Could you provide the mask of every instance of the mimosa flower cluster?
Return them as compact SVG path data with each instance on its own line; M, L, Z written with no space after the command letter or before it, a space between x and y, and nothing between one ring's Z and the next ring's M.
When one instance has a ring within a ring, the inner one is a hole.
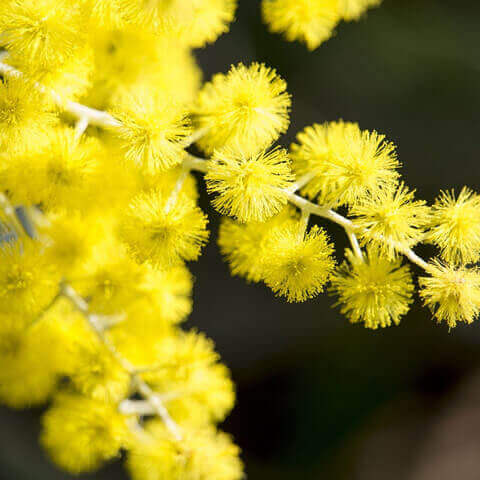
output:
M460 192L443 192L431 207L401 181L395 146L381 134L363 130L355 123L337 121L305 127L289 150L274 144L288 128L291 102L284 79L264 64L238 65L202 84L201 73L191 52L226 31L236 9L234 0L7 0L0 5L0 42L4 49L0 70L0 211L0 400L14 409L47 403L40 441L57 465L74 474L89 472L124 453L128 470L134 480L239 480L243 475L238 446L216 428L234 405L234 389L228 370L220 361L211 341L196 331L184 331L179 324L191 313L192 277L185 263L197 259L209 237L207 216L198 206L197 178L191 172L202 172L214 209L224 215L217 242L233 273L263 284L290 302L305 301L328 289L349 321L374 329L399 323L412 304L417 287L405 258L424 270L418 281L420 297L439 323L472 322L480 313L480 273L474 265L480 258L480 196L466 187ZM313 222L313 215L331 220L344 228L351 244L342 263L326 230ZM300 7L349 5L352 18L371 2L278 2L277 13L303 16ZM427 262L411 250L422 241L438 246L439 256ZM205 158L192 155L193 143Z

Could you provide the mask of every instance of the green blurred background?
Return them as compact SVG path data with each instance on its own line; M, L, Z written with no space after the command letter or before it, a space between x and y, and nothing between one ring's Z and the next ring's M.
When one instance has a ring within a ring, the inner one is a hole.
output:
M480 328L476 325L450 330L433 322L430 314L417 303L399 327L373 332L350 324L332 307L334 300L325 295L303 304L288 304L276 298L265 288L230 276L213 240L198 263L191 265L196 276L195 309L186 326L199 328L213 338L225 362L231 367L238 390L237 407L222 427L234 435L242 450L249 480L326 479L479 480L480 474ZM293 96L292 125L280 143L288 146L298 131L308 124L341 118L358 122L362 128L378 130L397 144L405 181L417 190L418 195L431 202L440 190L465 185L480 190L480 165L478 154L480 91L480 5L478 1L387 0L358 23L341 24L333 38L311 54L302 44L284 42L280 36L269 34L261 21L258 1L240 0L237 23L215 44L197 53L207 79L216 71L226 72L231 64L259 60L277 69L287 82ZM0 479L70 479L50 465L37 444L39 411L19 412L0 409ZM119 479L128 478L118 462L93 475L80 478ZM340 256L346 244L342 230L327 224ZM202 196L202 205L209 213L215 237L219 219Z

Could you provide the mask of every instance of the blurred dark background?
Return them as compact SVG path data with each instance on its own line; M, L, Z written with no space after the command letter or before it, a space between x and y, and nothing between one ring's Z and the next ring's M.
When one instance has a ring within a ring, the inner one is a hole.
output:
M450 331L444 326L437 326L418 302L399 327L374 331L351 325L332 307L334 300L325 295L303 304L289 304L276 298L265 288L230 276L213 240L198 263L191 265L196 276L194 312L186 326L199 328L214 339L225 363L231 367L238 391L237 407L222 427L234 435L242 450L249 480L336 479L479 480L480 474L480 327L475 324ZM480 5L479 1L387 0L358 23L341 23L335 37L311 54L299 43L287 43L279 36L269 34L261 21L258 1L240 0L237 23L217 43L197 53L207 79L216 71L226 72L231 64L259 60L277 69L287 82L293 98L292 125L280 143L288 145L298 131L310 123L341 118L358 122L363 129L377 129L397 144L405 181L430 202L441 189L465 185L480 190L480 164L477 152L480 99ZM0 479L70 479L49 464L37 444L39 411L17 412L0 409ZM118 462L93 475L81 478L118 479L127 478ZM346 245L342 230L326 224L340 253ZM219 217L208 209L215 238ZM203 208L208 208L208 199L202 197Z

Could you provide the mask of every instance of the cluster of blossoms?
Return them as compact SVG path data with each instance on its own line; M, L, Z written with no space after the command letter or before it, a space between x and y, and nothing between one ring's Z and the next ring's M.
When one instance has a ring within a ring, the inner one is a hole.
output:
M329 287L349 320L373 329L398 323L413 301L415 286L409 266L401 264L404 256L426 272L419 278L420 296L438 321L470 323L480 313L480 272L472 265L480 259L480 196L465 188L458 194L444 191L430 208L400 181L395 146L378 133L361 130L357 124L340 121L306 127L288 151L273 144L288 129L291 100L284 81L274 70L261 64L235 66L204 84L191 52L225 32L235 12L234 0L5 0L0 7L0 42L5 50L0 69L3 79L0 88L0 233L0 400L15 408L48 403L40 440L56 464L72 473L89 472L126 451L126 466L134 480L238 480L243 476L238 448L216 427L234 405L233 385L211 342L196 331L186 332L179 325L191 311L192 278L185 263L197 259L208 238L207 217L198 207L195 171L202 173L214 207L224 215L218 243L234 274L262 283L291 302L305 301ZM293 20L311 5L350 6L353 18L371 1L265 2L266 17L275 9ZM327 232L310 221L313 214L343 226L352 245L338 266ZM420 241L439 246L439 256L426 263L411 250ZM205 159L192 155L190 145L205 153Z

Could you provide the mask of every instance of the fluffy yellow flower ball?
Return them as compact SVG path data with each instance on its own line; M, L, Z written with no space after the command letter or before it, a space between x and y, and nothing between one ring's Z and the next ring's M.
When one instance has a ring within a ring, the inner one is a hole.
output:
M155 369L143 376L155 390L165 396L167 407L174 418L193 424L206 424L213 422L223 421L226 416L233 406L235 397L233 386L228 369L219 363L219 355L215 352L213 342L204 336L194 331L167 337L162 341L158 343L156 354Z
M22 79L12 78L7 78L0 85L0 147L8 151L8 153L19 151L23 152L30 144L36 144L42 141L42 137L45 133L47 127L51 125L55 122L55 116L47 110L44 96L35 91L31 83L27 82Z
M80 2L73 0L5 0L0 7L0 30L2 34L0 42L3 46L19 55L31 65L52 66L59 66L70 58L85 43L86 35L86 16Z
M118 412L117 405L83 396L66 393L59 393L56 397L53 405L46 413L43 418L43 429L40 437L40 441L55 463L70 473L75 474L90 472L100 467L103 463L116 457L119 453L120 448L126 445L129 434L125 417Z
M341 121L311 125L297 135L297 143L292 144L291 149L292 167L299 176L308 174L313 177L302 190L304 194L313 199L318 197L319 202L332 205L353 204L359 203L370 193L374 192L379 188L391 187L395 185L399 176L396 170L399 166L395 152L395 146L391 143L386 141L384 136L376 132L362 131L357 124Z
M383 0L340 0L340 7L342 18L347 21L357 20L365 13L367 9L378 6Z
M346 255L346 260L331 277L331 291L339 296L338 303L341 307L341 312L353 323L364 323L365 327L373 329L388 327L393 324L398 325L402 316L408 312L409 306L413 301L414 286L409 267L401 264L401 260L391 261L379 255L376 249L370 248L364 258L357 257L348 249Z
M218 243L222 254L229 263L232 275L239 275L246 278L249 281L258 282L262 280L263 276L263 265L262 261L265 251L264 251L270 232L280 225L285 225L288 223L294 224L298 223L298 218L293 208L287 206L277 215L264 222L254 222L242 223L224 218L220 227L218 239Z
M183 157L184 149L187 145L187 138L192 132L185 108L180 104L174 103L165 94L159 94L157 90L147 89L143 91L138 91L134 94L127 93L121 97L121 102L114 108L113 115L121 122L119 126L112 127L112 133L118 137L122 144L127 160L140 167L152 171L168 169L180 163Z
M304 234L304 225L298 222L294 225L289 224L279 227L271 232L266 243L262 260L263 266L263 279L266 285L272 289L276 294L286 297L288 302L302 302L317 295L322 291L334 268L335 262L332 256L333 246L329 243L326 231L314 225L308 233Z
M263 0L262 5L263 16L271 31L277 33L284 33L288 41L300 40L304 42L310 50L313 50L326 40L330 38L336 25L340 19L340 0Z
M261 151L253 155L246 154L241 150L224 149L216 150L213 157L208 163L208 171L205 177L208 190L218 194L212 204L222 213L233 216L242 222L257 221L263 221L280 211L287 202L286 194L283 190L289 187L293 178L290 170L289 159L285 149L276 149L269 151Z
M0 370L0 399L2 403L14 408L23 408L42 405L53 392L59 378L60 369L58 352L62 346L56 343L57 339L48 325L40 323L32 324L31 319L15 315L1 313L0 318L0 362L2 366Z
M130 449L127 460L127 469L134 480L162 480L166 479L199 480L213 479L218 480L239 480L243 477L242 464L239 458L239 449L232 442L229 436L222 432L218 432L211 426L199 428L191 427L184 425L182 429L183 437L182 441L175 441L162 423L156 419L146 423L146 431L144 435L139 436Z
M253 153L267 147L283 133L287 130L289 123L289 111L291 104L290 96L286 91L286 82L277 75L276 71L262 64L254 63L248 67L242 64L232 67L228 74L216 74L210 83L205 84L199 95L195 111L197 126L201 129L205 129L205 133L197 144L208 153L224 147L241 148L246 152Z
M448 262L461 263L477 262L480 258L480 196L469 189L464 187L456 199L454 192L442 192L432 208L432 216L427 234L426 239L439 247L443 258Z
M472 323L478 316L480 312L480 271L476 268L470 268L445 264L438 260L434 260L429 266L427 272L431 276L419 278L420 295L425 305L429 307L438 322L445 321L449 327L455 327L458 322Z
M208 239L209 233L206 228L207 218L190 197L181 191L173 201L171 196L166 196L161 190L152 190L145 193L141 193L132 200L128 210L124 215L120 228L120 236L127 246L129 251L136 260L140 262L150 261L155 264L165 267L183 261L196 260L200 254L201 249Z
M351 207L350 212L356 217L353 221L363 244L377 247L381 253L390 259L396 258L398 253L410 248L423 239L425 226L429 218L429 210L424 201L414 199L414 191L410 191L403 183L396 188L380 189L367 197L360 203Z
M59 274L48 261L47 257L42 254L41 246L33 241L26 239L21 244L17 243L12 244L6 243L0 250L0 312L22 315L33 316L39 313L54 297L58 291Z

